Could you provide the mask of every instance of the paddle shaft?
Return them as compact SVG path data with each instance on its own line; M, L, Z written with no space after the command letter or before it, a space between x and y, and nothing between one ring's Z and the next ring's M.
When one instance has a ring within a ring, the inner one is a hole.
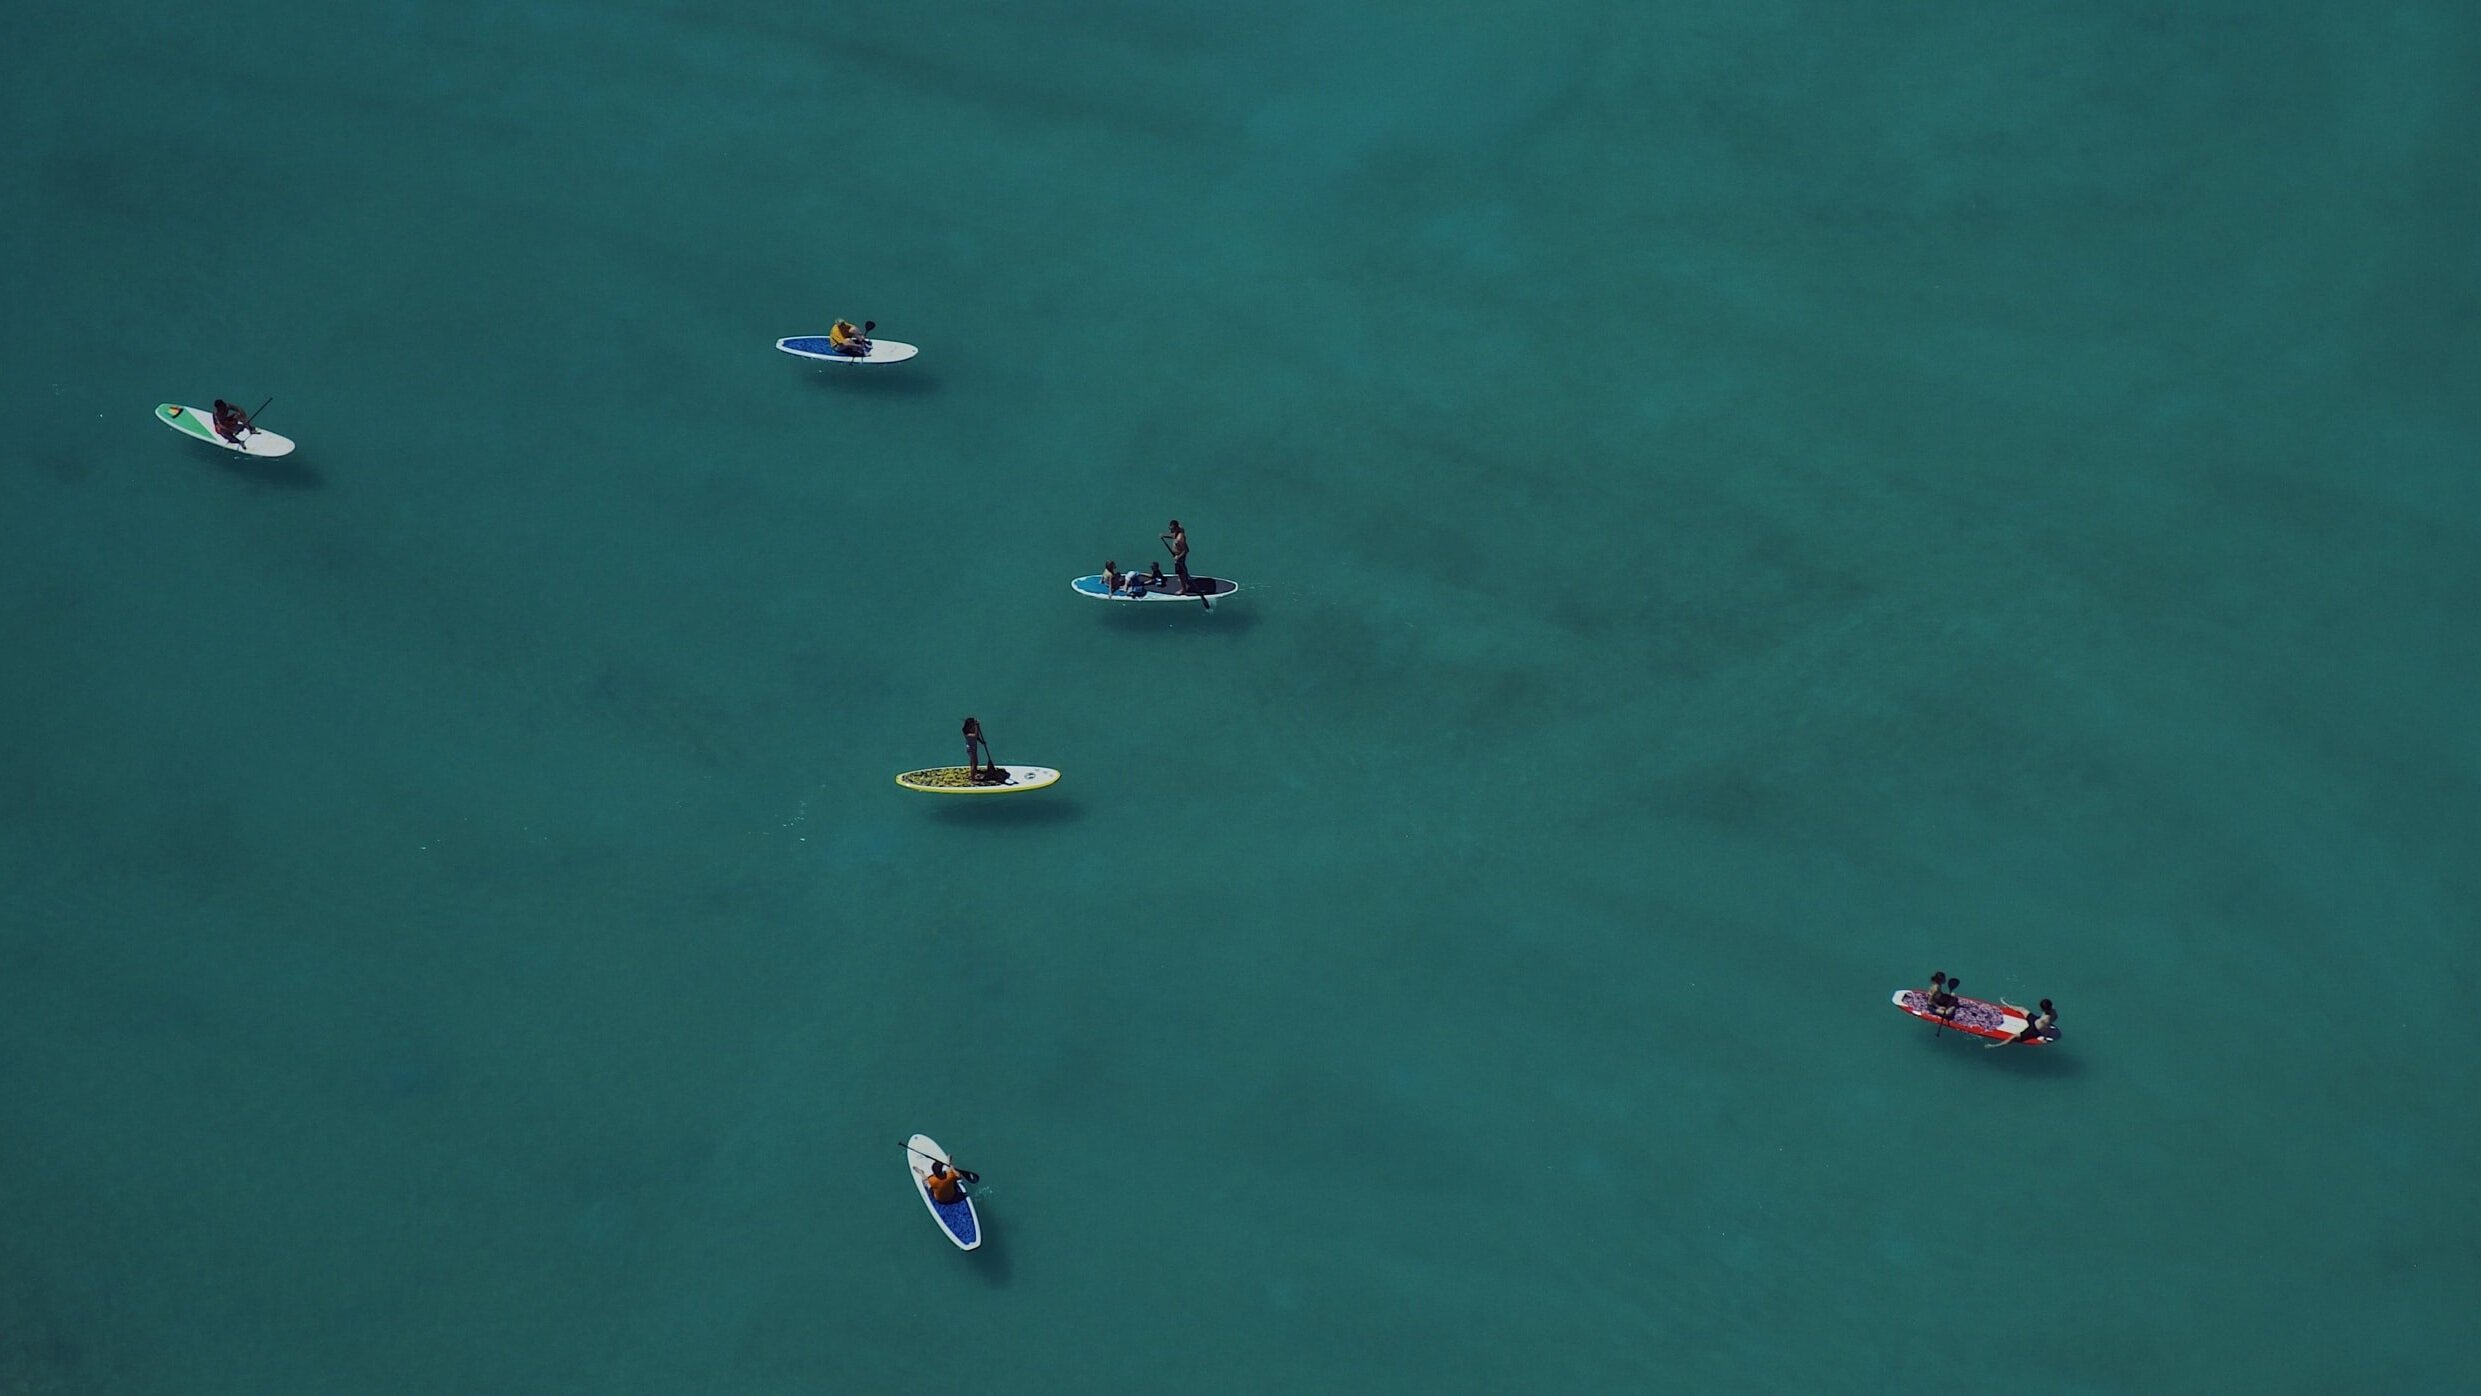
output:
M1955 994L1956 982L1951 980L1941 989L1934 988L1924 995L1925 1007L1934 1015L1938 1015L1937 996L1941 991L1957 1001L1942 1015L1934 1017L1934 1035L1941 1033L1952 1023L1955 1010L1961 1006L1962 999Z
M261 403L260 409L256 409L245 418L245 425L255 428L255 418L264 411L265 407L272 404L274 394Z
M1168 536L1163 536L1158 539L1175 560L1176 564L1185 564L1185 556L1174 550ZM1212 612L1211 600L1202 591L1196 594L1204 611ZM1188 578L1193 582L1195 578Z
M915 1148L908 1141L904 1146L908 1152L926 1160L937 1162L945 1166L965 1183L971 1184L980 1182L980 1175L954 1166L951 1161L943 1159Z

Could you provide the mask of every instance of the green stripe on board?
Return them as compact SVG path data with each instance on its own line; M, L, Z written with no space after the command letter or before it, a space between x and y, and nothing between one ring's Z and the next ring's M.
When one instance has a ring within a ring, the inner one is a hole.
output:
M209 421L194 410L174 404L161 404L156 410L158 418L202 440L214 440L212 427Z

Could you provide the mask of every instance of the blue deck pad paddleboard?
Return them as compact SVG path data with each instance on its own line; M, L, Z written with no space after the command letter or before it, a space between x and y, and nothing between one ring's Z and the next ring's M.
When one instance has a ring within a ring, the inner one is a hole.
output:
M906 1156L917 1192L942 1229L958 1248L969 1251L978 1248L982 1242L977 1212L970 1195L955 1203L943 1204L934 1200L927 1182L931 1159L952 1166L952 1160L936 1142L926 1135L916 1134L906 1144Z
M1081 595L1096 599L1119 602L1197 602L1200 598L1219 599L1239 590L1237 583L1228 579L1195 575L1190 579L1191 589L1186 595L1177 591L1177 576L1168 576L1160 587L1133 575L1124 578L1123 590L1114 592L1105 587L1102 576L1097 574L1073 579L1071 588Z
M900 362L913 358L919 351L918 346L885 339L870 339L867 353L856 355L840 351L829 336L797 336L777 340L776 347L782 352L817 361L853 364L882 364Z

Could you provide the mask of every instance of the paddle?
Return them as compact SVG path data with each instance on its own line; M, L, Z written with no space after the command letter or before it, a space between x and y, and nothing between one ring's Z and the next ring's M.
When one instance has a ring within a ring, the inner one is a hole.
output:
M243 416L241 423L229 440L236 447L241 446L241 433L256 430L254 418L275 400L272 394L259 408ZM222 426L219 418L214 427L218 436L222 436Z
M981 1179L979 1174L956 1167L950 1162L915 1148L907 1141L904 1146L908 1152L927 1160L942 1163L964 1183L970 1185L979 1183Z
M2039 1041L2038 1035L2032 1036L2018 1036L1984 1044L1984 1050L2015 1045L2020 1043ZM2033 1013L2002 998L1998 1001L2003 1008L2013 1010L2024 1016L2027 1021L2027 1032L2031 1032Z

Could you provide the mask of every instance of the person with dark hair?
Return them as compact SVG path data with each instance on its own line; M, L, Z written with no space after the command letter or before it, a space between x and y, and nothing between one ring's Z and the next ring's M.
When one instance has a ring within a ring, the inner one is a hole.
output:
M962 734L967 748L970 782L977 784L995 783L1006 778L992 757L978 718L968 715L963 721Z
M1192 582L1188 567L1189 543L1181 524L1176 518L1168 522L1168 531L1158 536L1170 552L1179 581L1176 594L1192 595Z
M213 404L212 427L216 434L226 441L236 445L240 444L242 434L250 425L247 415L236 406L218 398Z
M1106 588L1106 595L1117 595L1122 593L1128 581L1117 569L1115 560L1107 560L1101 576Z
M1935 1012L1943 1008L1951 1001L1947 993L1951 982L1943 971L1934 971L1928 988L1921 993L1922 1003L1925 1010Z
M967 1195L960 1177L943 1162L932 1158L924 1184L933 1201L942 1205L951 1205L963 1201Z
M1960 977L1950 977L1946 980L1943 991L1933 993L1933 1008L1942 1016L1952 1020L1960 1007L1961 999L1957 992L1960 987Z

